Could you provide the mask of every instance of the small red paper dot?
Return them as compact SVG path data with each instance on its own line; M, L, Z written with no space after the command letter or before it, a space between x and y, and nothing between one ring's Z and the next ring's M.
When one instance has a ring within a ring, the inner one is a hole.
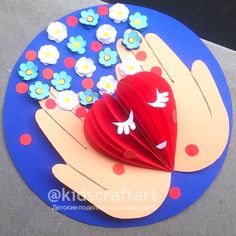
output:
M156 67L152 67L151 72L157 75L161 76L162 75L162 71L160 67L154 66Z
M17 93L21 94L25 94L28 90L28 85L26 83L22 82L21 82L16 85L16 89Z
M84 107L81 107L77 108L75 112L76 116L80 118L84 118L85 117L87 112L85 108Z
M122 175L125 171L124 165L120 163L118 163L114 165L113 168L113 172L118 175Z
M37 54L34 50L30 50L25 53L25 58L30 61L32 61L36 59L37 58Z
M140 61L142 61L146 60L147 56L147 54L143 51L139 51L136 55L136 59Z
M77 25L78 24L78 20L77 17L73 16L69 16L66 20L67 25L73 27Z
M100 52L98 51L102 50L102 44L101 43L97 41L93 41L91 44L91 49L95 52Z
M20 140L21 145L26 146L30 145L32 141L32 139L31 135L26 133L26 134L21 135Z
M70 68L74 67L76 63L75 59L71 57L66 57L68 58L65 58L64 62L64 66L68 68Z
M104 5L98 7L98 11L99 15L103 16L107 15L109 10L107 6L102 6Z
M57 105L54 99L47 99L45 103L46 108L50 109L54 109Z
M91 78L87 78L82 80L82 85L84 89L90 89L94 87L94 83L92 79Z
M195 145L194 144L190 144L186 146L185 150L186 154L192 157L192 156L196 156L199 152L199 148Z
M169 191L169 195L172 199L176 199L175 200L180 198L181 196L181 189L178 187L171 187Z
M123 155L124 157L128 159L132 159L136 158L136 154L132 151L125 151Z
M54 72L53 70L49 68L45 68L42 73L42 75L45 79L49 80L52 79Z

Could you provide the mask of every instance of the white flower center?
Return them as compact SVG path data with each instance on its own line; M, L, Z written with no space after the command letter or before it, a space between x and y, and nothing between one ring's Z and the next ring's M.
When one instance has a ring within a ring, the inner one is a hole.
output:
M106 30L103 34L104 37L109 37L109 32L107 31Z
M53 32L57 35L59 35L61 32L61 30L59 29L57 29Z
M116 16L121 16L123 14L121 10L120 10L119 11L118 10L116 14L118 15Z
M128 70L132 71L136 68L134 66L128 66Z
M88 70L89 68L90 67L86 64L84 64L83 67L84 70Z
M71 101L70 97L66 97L64 100L66 104L67 102L67 104L71 102Z
M52 53L49 51L48 50L45 54L45 56L49 58L50 56L51 58Z
M105 85L105 86L106 89L110 89L111 87L111 85L108 81Z

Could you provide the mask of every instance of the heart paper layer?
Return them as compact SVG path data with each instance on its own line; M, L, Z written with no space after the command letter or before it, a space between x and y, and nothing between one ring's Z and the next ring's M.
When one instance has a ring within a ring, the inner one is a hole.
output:
M176 117L176 106L171 88L167 82L161 77L149 72L141 72L132 76L128 76L124 78L119 82L115 96L105 94L102 99L95 102L85 118L84 127L85 136L90 144L94 148L99 152L108 157L130 164L142 167L162 170L167 171L172 171L174 167L174 160L176 145L177 130Z

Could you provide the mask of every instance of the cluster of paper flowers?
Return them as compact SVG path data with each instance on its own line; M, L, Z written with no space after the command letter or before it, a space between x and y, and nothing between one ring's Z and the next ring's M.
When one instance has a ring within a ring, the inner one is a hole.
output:
M53 74L50 82L52 87L53 87L59 92L56 101L57 105L63 109L70 110L79 104L86 106L95 102L99 97L98 93L90 89L80 92L77 94L70 90L72 82L72 77L65 71L60 71ZM53 65L57 63L60 57L60 53L55 44L61 42L67 38L68 36L67 26L61 22L57 21L49 24L46 31L48 35L49 40L56 42L54 43L41 46L38 52L38 59L45 65ZM136 11L133 15L130 15L129 9L123 4L117 3L110 7L108 17L118 24L122 22L128 21L129 25L136 30L140 30L148 26L147 17ZM94 59L83 56L78 58L74 67L76 74L82 77L86 77L91 78L96 70ZM105 45L111 44L116 41L117 33L116 28L109 24L101 24L96 31L96 37L98 41ZM106 67L114 66L118 61L118 54L116 50L112 47L106 47L99 51L98 56L98 61L101 66ZM113 75L109 74L110 75L101 76L96 86L102 96L105 92L111 95L115 93L118 81L114 77ZM87 43L85 39L82 35L77 35L73 36L70 36L66 44L68 49L73 53L81 55L85 54ZM21 63L18 72L22 80L27 81L36 79L38 75L38 67L33 61L28 61L24 63ZM37 81L29 86L29 93L32 98L38 101L49 97L50 93L48 84ZM127 57L119 66L121 76L132 75L140 71L141 69L140 62L134 57ZM142 39L137 31L129 29L124 32L122 40L123 45L129 50L136 49L140 46ZM81 11L79 22L86 28L96 27L99 22L99 14L92 9Z

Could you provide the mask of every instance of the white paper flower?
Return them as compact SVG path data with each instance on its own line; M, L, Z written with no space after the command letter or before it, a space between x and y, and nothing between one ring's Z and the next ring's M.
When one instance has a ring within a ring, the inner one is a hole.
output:
M109 17L114 20L115 23L118 23L127 21L129 14L129 9L123 4L118 3L116 4L111 7L110 6L109 13Z
M61 108L67 110L71 110L77 106L78 104L79 106L79 100L77 94L75 93L71 90L66 90L58 93L56 100L57 105Z
M102 25L97 29L96 34L97 39L104 44L109 44L115 42L116 37L117 33L116 29L112 26L108 24L104 24Z
M135 57L130 56L128 57L119 65L120 69L120 72L122 76L131 75L135 74L141 71L141 63L134 58Z
M101 95L104 95L102 94L106 93L111 95L115 93L117 87L118 81L113 77L115 76L109 75L107 76L102 76L98 82L97 84L97 88L98 88Z
M59 59L60 55L59 51L58 50L55 46L51 45L43 45L45 46L41 46L39 51L38 52L38 57L42 63L46 65L49 64L56 64L58 59Z
M59 22L54 22L50 23L47 29L48 37L49 39L57 42L58 43L62 41L66 38L67 38L67 29L65 25L63 23Z
M77 74L82 77L84 76L89 77L91 77L93 73L96 69L96 65L95 67L94 62L91 58L82 57L76 62L75 69Z

